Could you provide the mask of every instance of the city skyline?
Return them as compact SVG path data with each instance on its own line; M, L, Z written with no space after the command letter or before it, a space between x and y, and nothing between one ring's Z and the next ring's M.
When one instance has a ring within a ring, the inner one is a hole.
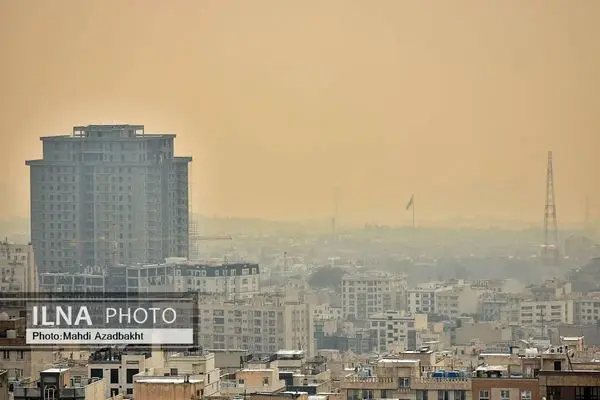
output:
M111 7L96 2L92 8L67 1L41 6L32 14L24 2L2 4L0 43L6 51L5 63L0 67L2 135L5 144L0 151L0 164L7 173L0 178L1 204L7 218L28 217L29 182L23 161L40 155L39 136L68 132L73 124L142 123L152 132L172 132L178 135L177 151L192 156L192 211L199 214L284 220L325 219L333 215L334 188L341 189L337 225L373 223L410 226L412 217L403 207L414 192L418 222L476 215L543 223L545 158L548 150L554 150L558 225L583 221L587 195L590 219L597 219L599 195L594 173L599 167L596 155L599 125L596 70L600 63L594 40L600 5L586 1L576 7L557 1L544 4L513 2L492 5L464 0L431 8L426 4L383 2L370 8L359 2L304 3L291 8L274 2L233 3L185 2L173 5L129 3ZM131 27L130 20L141 19L148 26L161 26L160 34ZM74 17L85 27L73 35L69 27ZM87 29L111 20L110 31ZM93 52L85 45L94 42Z

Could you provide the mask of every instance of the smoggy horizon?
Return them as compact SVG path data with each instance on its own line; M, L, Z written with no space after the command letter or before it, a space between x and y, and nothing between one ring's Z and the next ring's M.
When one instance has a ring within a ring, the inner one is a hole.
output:
M192 155L192 205L193 213L274 220L324 219L333 216L335 188L339 188L339 219L341 224L373 223L410 226L412 214L404 208L414 192L418 222L474 216L543 223L547 150L553 150L558 223L572 224L584 220L587 195L589 219L597 219L600 196L595 173L600 166L596 153L600 140L600 79L596 74L600 67L600 2L529 1L484 2L461 0L445 3L335 0L294 3L273 1L173 1L86 2L68 1L38 2L26 1L0 3L0 48L4 49L0 72L0 139L0 165L5 172L0 178L2 219L29 217L29 171L23 161L41 157L40 136L70 133L75 124L144 124L147 133L176 133L176 155Z

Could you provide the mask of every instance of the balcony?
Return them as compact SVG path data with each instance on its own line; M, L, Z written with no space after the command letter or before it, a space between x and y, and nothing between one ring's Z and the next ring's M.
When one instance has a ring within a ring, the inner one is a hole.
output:
M398 379L389 377L366 377L350 376L345 378L341 383L341 387L344 389L382 389L386 390L391 389L398 389Z
M411 381L411 389L426 390L471 390L471 378L416 378Z

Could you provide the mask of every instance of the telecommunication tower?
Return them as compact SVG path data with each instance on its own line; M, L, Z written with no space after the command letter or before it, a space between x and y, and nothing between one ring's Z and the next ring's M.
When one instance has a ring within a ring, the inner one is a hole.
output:
M558 260L559 249L558 251L558 233L556 211L555 196L553 170L553 158L552 151L548 151L548 155L546 177L546 196L544 216L544 243L542 257L544 263L556 263Z

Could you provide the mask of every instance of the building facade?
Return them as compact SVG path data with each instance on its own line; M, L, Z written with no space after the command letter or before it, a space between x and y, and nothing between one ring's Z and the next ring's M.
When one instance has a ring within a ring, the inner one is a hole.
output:
M165 257L176 256L187 257L189 248L188 167L192 157L175 157L174 152L174 134L144 134L144 126L124 125L91 125L73 128L72 135L43 137L43 159L27 161L31 178L31 237L39 270L45 272L62 272L79 269L83 266L107 266L122 263L128 264L154 262L164 262Z
M216 265L202 264L186 262L164 264L112 267L108 269L106 279L106 290L120 292L192 292L210 294L223 294L234 300L238 298L246 298L260 293L260 265L252 263L236 263Z
M573 304L573 300L545 300L541 301L523 301L520 305L520 325L532 325L541 326L551 324L573 324L574 309Z
M600 318L600 296L587 296L587 297L579 299L574 300L573 303L574 304L573 309L574 316L573 317L575 324L588 325L595 325L599 324Z
M435 291L437 287L434 285L422 285L422 286L410 289L407 292L407 310L412 313L435 313Z
M406 278L402 276L383 274L363 274L359 275L347 275L342 278L342 313L344 319L368 320L371 314L381 313L390 310L404 309L406 302Z
M309 356L314 356L315 350L314 329L312 307L305 303L287 301L283 295L257 295L250 299L231 301L225 301L214 296L209 296L200 300L199 309L199 344L206 348L217 349L246 349L253 353L260 354L270 354L282 349L302 349Z
M0 291L5 292L26 292L31 293L38 291L37 273L33 249L31 245L14 244L3 240L0 244Z
M415 319L416 315L412 314L407 314L395 311L389 311L385 313L372 314L369 318L371 344L374 351L380 354L384 354L392 350L398 351L413 350L417 348ZM427 328L427 322L426 315L419 315L420 319L424 321L424 327Z

